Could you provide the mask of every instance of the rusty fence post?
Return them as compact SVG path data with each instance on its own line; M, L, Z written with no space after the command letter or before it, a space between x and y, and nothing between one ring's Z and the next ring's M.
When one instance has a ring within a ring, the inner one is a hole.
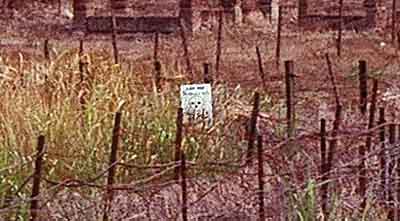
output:
M79 59L79 84L78 83L79 89L82 93L78 93L79 100L81 111L82 116L81 120L81 124L82 128L84 127L85 123L85 119L84 115L85 111L86 99L85 97L87 88L85 87L87 86L85 83L85 73L87 66L86 60L85 62L83 58L84 54L84 43L83 39L80 39L79 44L79 49L78 53Z
M79 57L79 70L81 74L83 71L82 57L84 53L84 43L83 39L80 39L79 42L79 49L78 53Z
M265 214L264 195L264 188L265 184L264 179L265 173L264 175L263 148L263 139L261 135L258 135L257 138L257 146L258 166L258 180L259 188L258 193L259 207L259 219L260 221L264 221L266 218Z
M394 169L395 168L396 154L395 146L394 146L396 142L396 125L392 123L393 124L390 124L388 129L389 135L389 141L390 147L388 156L389 156L388 174L389 184L388 199L389 205L388 220L393 221L395 220L395 206L396 206L394 202L395 201L395 197L396 191L395 192L396 185L396 181L395 177L396 177Z
M369 113L368 125L368 129L371 130L374 126L376 109L377 105L377 101L378 85L378 80L374 78L373 83L372 96L370 108ZM372 137L370 133L368 137L367 136L366 151L371 151L372 141ZM366 157L365 155L364 157Z
M339 0L339 18L338 31L338 35L336 44L337 50L337 55L340 59L341 56L342 42L343 23L343 0Z
M78 53L81 57L83 55L84 51L84 39L80 39L79 42L79 49Z
M256 139L257 133L257 121L259 113L260 105L260 95L257 91L256 93L255 91L254 98L253 108L249 124L247 125L248 127L247 133L248 135L248 148L246 158L246 164L248 164L252 162L252 156L254 148L254 143Z
M263 68L263 64L261 56L260 50L258 46L256 46L256 53L258 62L259 74L262 81L262 83L264 91L266 90L266 82L264 70Z
M368 91L367 82L368 78L367 71L367 62L364 60L360 60L359 63L359 82L360 100L360 110L363 116L364 115L365 115L367 108L367 101Z
M117 28L116 18L114 13L113 11L112 20L112 42L113 52L114 60L114 64L119 64L119 53L117 43L117 32L116 28Z
M385 126L382 126L386 123L385 116L385 109L386 108L383 107L379 108L379 120L378 124L381 125L381 127L379 131L379 138L381 149L379 156L380 160L381 174L381 185L383 192L383 199L386 200L387 198L387 167L386 163L387 163L386 155L387 151L385 149Z
M85 69L87 64L84 60L83 58L84 54L84 41L81 39L79 42L79 49L78 53L79 59L79 74L80 84L82 85L84 82Z
M290 138L294 135L295 129L295 117L294 96L294 89L295 85L294 78L294 65L293 61L285 61L285 73L286 101L287 113L286 111L287 129L287 137Z
M360 194L363 198L362 208L360 209L364 210L366 203L365 201L366 199L367 183L368 185L366 170L366 161L367 153L371 151L372 141L372 132L369 132L366 139L366 144L359 147L359 156L361 160L360 159L359 172L359 192ZM370 130L374 127L375 119L376 108L377 98L378 84L378 80L374 79L373 84L373 88L371 104L369 111L368 128L368 130Z
M396 39L396 31L397 15L397 10L396 1L398 0L392 0L392 23L391 38L392 44L394 44Z
M395 203L399 203L400 201L400 181L399 183L400 177L400 156L397 156L396 159L397 168L396 169L396 173L395 177L397 178L396 184L396 188L395 190L397 197L397 202ZM399 144L400 140L400 125L398 125L397 128L397 141ZM397 215L396 213L397 219L399 221L400 219L400 207L397 207L396 209Z
M79 59L79 73L80 83L82 84L84 80L84 70L85 62L83 61L84 49L84 41L81 39L79 42L79 49L78 53Z
M342 115L342 106L340 105L338 106L336 106L335 114L335 118L333 123L333 127L331 135L333 138L333 139L329 141L329 148L327 158L327 172L331 177L331 172L333 169L335 160L335 156L337 153L336 154L338 143L338 135L340 127ZM335 187L332 187L333 191L335 190Z
M400 31L397 31L396 35L397 37L397 50L400 50Z
M112 133L112 140L110 158L109 163L109 167L107 181L107 189L105 199L105 207L103 215L103 221L109 220L108 214L111 209L111 206L113 198L113 194L112 185L114 185L115 181L115 177L116 173L117 165L116 166L117 160L118 148L120 136L120 131L122 114L121 112L117 112L115 116L114 123L114 125Z
M204 80L203 78L204 83L208 83L206 84L210 83L211 85L212 81L212 74L210 73L211 67L210 69L210 64L208 63L204 63L203 66Z
M368 130L371 130L374 126L375 119L376 105L378 94L378 80L376 79L374 79L372 87L372 94L371 105L369 111L368 126ZM372 138L370 133L367 138L367 141L366 146L368 153L370 150L371 152ZM366 157L365 155L364 157Z
M182 19L179 19L179 23L180 35L182 42L184 53L185 60L186 62L187 70L186 70L190 75L193 81L194 78L191 61L190 58L189 52L189 48L186 35L185 33L184 26L182 23L183 22Z
M326 120L321 118L320 123L320 149L321 157L320 155L321 161L320 169L321 177L321 182L323 183L321 186L321 201L322 205L321 206L324 217L328 217L328 212L327 208L328 202L328 190L329 184L328 186L327 180L329 179L326 159L327 161L327 152L326 131Z
M279 67L280 61L281 45L281 41L282 21L282 6L279 6L278 12L278 16L277 33L277 37L276 48L275 55L276 63L277 67Z
M223 12L221 11L219 11L218 16L218 28L217 41L216 58L216 64L215 62L216 70L216 74L219 74L220 68L220 64L222 49L222 37L223 21Z
M331 61L328 52L327 54L326 52L325 57L327 63L330 80L332 84L335 97L336 106L340 106L340 101L338 89L336 83L336 81L335 76L333 72L332 63Z
M45 153L45 137L41 135L41 136L38 137L37 150L37 154L35 162L34 174L33 179L33 183L31 196L30 215L30 221L34 221L37 220L38 216L39 204L39 199L37 199L40 193L40 185L42 173L43 163L43 157Z
M162 68L161 64L157 59L154 63L155 75L154 77L156 89L157 89L157 92L160 92L162 90L161 83L161 78L162 80L161 74L162 76L161 72L161 68Z
M186 157L184 151L181 152L180 173L181 180L182 198L182 206L181 204L182 219L183 221L187 221L188 219L188 213L187 194L187 190L186 171Z
M49 43L49 39L45 39L44 44L43 50L44 54L44 56L45 60L49 62L50 60L50 54Z
M176 126L175 148L175 158L174 160L177 165L180 161L181 155L182 149L181 151L182 146L183 134L183 109L181 108L179 108L177 113ZM175 180L178 180L179 178L179 168L178 166L175 170Z
M158 57L159 45L159 32L157 31L155 32L154 41L154 52L153 57L154 61L158 61Z

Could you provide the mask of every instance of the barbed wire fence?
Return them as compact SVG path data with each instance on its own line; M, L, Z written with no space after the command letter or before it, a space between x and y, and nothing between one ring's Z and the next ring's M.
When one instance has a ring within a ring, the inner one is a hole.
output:
M398 166L400 124L396 118L386 116L384 109L379 108L380 118L374 125L367 121L367 110L371 110L372 100L368 102L369 86L361 84L365 67L360 65L352 78L358 79L349 81L335 73L346 73L348 68L334 62L337 58L331 60L332 73L326 74L328 68L317 67L310 72L294 71L297 63L284 61L285 70L281 71L281 65L274 69L264 68L264 74L258 66L272 67L264 62L275 57L271 53L259 59L256 52L256 42L269 41L269 37L251 40L241 34L239 30L224 24L215 45L219 45L221 69L212 77L221 81L229 72L223 65L228 60L224 43L233 41L241 49L230 55L239 54L249 58L252 78L248 81L260 87L262 80L260 76L264 76L266 85L258 96L276 96L286 111L286 117L269 115L259 110L259 103L255 101L253 107L246 104L239 104L240 110L250 124L247 139L252 146L236 159L226 162L206 162L201 164L187 160L184 153L167 164L151 165L138 165L122 162L116 155L120 138L119 125L123 120L121 113L117 113L112 136L113 142L109 165L90 179L82 180L77 179L51 180L41 169L46 161L46 148L45 137L39 137L37 152L24 162L0 169L0 175L15 168L30 168L32 172L18 189L10 194L0 211L7 218L18 217L24 207L32 220L55 219L71 220L84 218L88 220L109 219L152 219L167 220L226 219L249 220L258 217L275 220L290 214L290 200L301 200L301 194L307 192L312 179L316 188L326 191L317 201L324 205L323 216L328 216L329 196L341 195L345 202L340 207L349 214L365 209L367 200L371 200L388 209L390 213L399 207L399 171ZM124 184L114 183L113 170L157 170L153 175ZM387 105L386 111L397 113L398 107L385 101L383 92L377 93L376 107ZM319 102L324 101L329 106L319 112L320 106L315 106L311 93L327 93ZM314 58L325 61L325 54L330 58L333 51L324 46L327 51L323 53L309 46ZM397 79L395 74L391 80L379 79L374 81L382 88L392 86ZM282 137L267 128L271 125L280 125L288 130ZM206 173L212 171L223 171L214 179L192 175ZM24 198L18 196L19 192L28 187L33 180L31 196ZM356 107L366 105L360 114L348 113L352 109L345 107L356 103ZM381 59L387 62L380 67L386 67L397 61L396 55ZM370 146L363 154L359 152L360 146ZM190 60L198 60L195 53L191 53ZM282 34L282 41L292 36ZM183 141L184 135L177 140L177 145ZM304 39L305 45L314 39ZM377 77L367 76L369 82ZM178 117L177 125L183 124ZM320 122L321 118L326 118L324 123ZM182 148L178 145L176 152ZM334 100L334 105L329 105ZM102 184L107 179L107 184Z

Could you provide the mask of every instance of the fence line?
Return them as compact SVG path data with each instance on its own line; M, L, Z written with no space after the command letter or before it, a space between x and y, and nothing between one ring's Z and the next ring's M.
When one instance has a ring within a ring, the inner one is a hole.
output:
M304 132L299 129L295 134L295 122L294 100L301 98L301 95L293 94L303 92L294 82L293 62L285 61L286 73L285 71L287 89L286 118L276 118L260 112L260 100L261 94L255 92L253 110L246 110L250 124L247 152L242 154L238 159L227 162L206 162L201 164L188 160L182 147L182 143L185 136L183 132L183 109L178 109L176 124L175 157L171 163L152 165L135 165L117 160L117 151L119 136L119 126L121 122L121 113L116 114L111 150L110 160L108 168L87 181L76 179L69 179L61 181L50 180L41 174L41 165L43 160L44 137L39 137L38 152L32 161L36 161L34 174L27 177L17 192L24 188L30 180L34 179L31 198L23 200L17 204L31 203L31 220L37 219L37 214L39 210L38 201L44 198L40 190L40 184L44 182L53 187L43 190L47 191L61 188L92 188L106 191L104 199L105 208L103 217L106 221L109 217L109 212L115 191L137 191L156 186L163 188L169 187L175 184L180 184L182 189L181 194L182 199L181 210L182 219L187 220L190 213L190 207L200 201L217 188L218 184L211 185L197 200L190 202L189 198L191 185L196 181L197 177L191 176L190 172L197 171L208 171L211 166L217 169L232 167L237 170L226 174L235 177L245 177L244 180L257 177L259 183L257 190L248 189L247 195L240 197L244 201L251 196L257 196L259 201L259 219L265 219L267 213L265 209L266 205L264 201L266 197L265 179L294 175L289 172L282 170L275 174L263 171L265 162L272 168L284 167L285 159L280 159L276 153L282 154L282 150L286 147L305 140L309 140L316 144L320 140L320 158L311 156L311 161L317 165L310 177L317 180L316 187L324 189L322 196L324 214L329 214L325 211L328 205L327 200L330 193L329 185L335 184L344 179L359 181L360 194L363 200L367 198L366 193L368 188L382 188L390 201L397 200L393 198L393 192L387 191L399 184L398 178L388 181L386 170L393 172L400 154L393 134L394 128L400 124L394 121L384 121L384 109L380 109L380 120L377 126L374 125L378 81L374 80L368 125L367 129L362 128L357 130L347 129L344 124L342 104L339 100L339 90L344 89L336 85L337 79L332 70L332 63L326 53L329 75L335 97L336 107L332 130L326 129L321 120L321 131L317 130ZM267 148L263 148L263 140L257 127L265 121L270 121L274 124L283 124L286 119L288 137L284 139L278 139L278 143L270 142ZM163 169L153 175L128 184L116 184L114 178L118 167L129 169L144 170ZM361 114L365 115L367 111L368 97L368 77L366 62L361 60L359 64L359 101ZM359 156L342 165L335 165L338 156L358 147L354 144L347 149L338 150L339 141L350 140L357 143L366 137L366 146L359 150ZM307 183L305 181L293 184L287 191L304 190ZM263 77L262 60L257 46L256 53L260 73ZM372 134L379 133L379 142L373 146L381 146L373 149ZM154 184L159 179L172 176L174 173L174 179ZM388 126L390 130L389 144L386 143L385 130ZM189 57L185 37L182 37L186 57ZM367 181L368 174L380 174L381 176ZM256 137L257 139L257 155L252 154ZM257 157L258 168L256 172L251 170ZM11 205L0 210L0 212L17 207L17 205ZM97 184L99 180L107 177L107 184ZM0 170L0 172L11 170L17 166L10 166ZM81 81L83 81L83 69L80 62ZM83 40L80 44L80 54L83 54ZM219 58L216 62L217 66L216 74L219 74ZM204 66L204 75L208 76L208 67ZM222 48L220 48L217 57L221 57ZM276 57L278 64L280 60L278 51ZM385 195L381 200L387 203ZM380 162L374 162L375 158L379 158ZM266 79L261 77L264 85ZM155 66L156 71L162 69ZM275 166L273 160L279 162ZM187 62L188 70L191 64ZM217 43L220 47L221 39ZM154 57L157 57L156 48ZM156 88L161 91L161 86ZM362 121L364 116L359 116ZM116 64L119 58L115 58ZM207 82L208 77L204 77ZM364 204L359 207L364 208Z

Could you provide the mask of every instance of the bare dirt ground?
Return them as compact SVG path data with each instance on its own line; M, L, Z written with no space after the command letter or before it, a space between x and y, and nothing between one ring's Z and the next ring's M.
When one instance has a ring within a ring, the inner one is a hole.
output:
M90 49L99 49L111 52L111 36L102 34L86 34L81 31L72 29L71 20L63 12L68 6L64 5L59 15L57 5L49 5L36 3L34 6L11 12L5 13L0 21L0 26L3 31L0 35L0 44L3 50L41 55L44 40L49 39L54 50L60 51L78 46L79 39L85 39L85 48ZM226 25L224 29L222 43L222 72L229 75L228 79L233 80L234 84L239 82L243 83L259 81L255 50L255 46L260 46L268 78L278 74L275 65L276 29L266 22L256 26L243 25L239 28L232 28ZM294 60L296 64L296 69L299 75L303 72L308 72L307 77L315 71L312 70L327 66L323 63L324 53L334 54L336 33L306 33L293 30L293 21L287 20L288 28L284 28L282 44L281 61L288 60ZM394 47L388 44L389 36L372 31L363 33L345 32L343 45L344 55L340 61L334 63L345 61L350 65L360 59L366 59L372 69L379 68L387 58L395 56ZM137 59L150 61L153 48L153 34L127 34L120 35L118 43L121 56L125 59L132 61ZM199 72L203 62L215 63L216 37L216 30L197 33L189 40L190 54L194 66ZM166 61L175 56L174 60L179 60L182 54L182 45L178 35L161 36L161 55L170 55L165 57ZM323 60L317 68L314 62ZM387 43L385 47L381 47L381 42ZM233 70L239 73L225 73ZM348 68L339 67L344 70ZM237 68L232 66L237 64Z

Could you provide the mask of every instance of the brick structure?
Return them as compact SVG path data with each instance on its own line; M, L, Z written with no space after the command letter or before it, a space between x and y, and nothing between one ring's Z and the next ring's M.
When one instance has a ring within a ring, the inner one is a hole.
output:
M300 27L307 29L312 29L322 27L322 29L329 29L334 28L339 24L338 19L338 6L337 1L325 0L154 0L150 1L138 0L115 0L96 2L101 0L74 0L74 24L82 24L87 19L88 31L96 31L107 32L110 23L109 19L110 13L96 14L94 17L87 12L90 5L97 8L103 4L106 12L112 9L115 13L117 17L117 29L121 32L150 32L157 31L169 33L178 31L180 22L187 31L196 31L203 28L210 29L217 27L218 15L222 10L224 17L224 23L229 26L232 25L239 25L244 21L257 25L263 22L261 13L258 14L253 12L261 11L265 18L269 17L272 25L276 25L278 7L283 5L283 17L290 16L284 21L292 21L296 18ZM344 22L344 28L355 29L362 29L376 27L376 13L377 11L376 0L350 0L345 2L343 18ZM110 2L110 4L104 4L106 2Z
M336 1L324 0L299 0L298 17L298 24L304 29L313 30L318 29L322 30L331 29L337 29L340 23L340 19L338 14L339 6ZM350 0L344 1L343 10L343 28L351 30L364 30L376 27L377 11L376 0Z
M193 10L193 15L194 31L200 28L212 29L217 26L218 16L219 12L223 11L224 19L224 23L229 26L233 25L237 26L242 24L251 13L258 10L262 7L266 10L264 15L270 14L271 10L271 4L272 0L193 0L192 8Z
M89 30L94 31L100 28L103 32L108 26L108 22L102 27L101 22L105 22L108 18L111 9L117 17L117 23L122 20L118 17L124 17L124 23L128 20L132 20L132 22L136 22L140 21L141 28L135 28L135 30L144 30L146 21L153 27L148 29L153 31L156 26L155 22L163 21L163 17L169 22L177 23L177 20L180 19L186 30L196 31L206 22L212 21L215 22L219 11L223 11L225 23L229 25L232 24L240 24L245 16L254 11L261 5L269 11L271 0L155 0L151 1L135 0L111 0L107 1L89 0L74 0L74 6L75 24L82 24L86 17L89 25L96 28L89 27ZM95 16L91 15L88 11L95 6ZM167 5L176 5L173 7L164 7ZM173 25L167 25L169 31ZM133 28L134 24L125 26ZM101 10L104 13L96 13ZM166 9L170 12L165 13Z

